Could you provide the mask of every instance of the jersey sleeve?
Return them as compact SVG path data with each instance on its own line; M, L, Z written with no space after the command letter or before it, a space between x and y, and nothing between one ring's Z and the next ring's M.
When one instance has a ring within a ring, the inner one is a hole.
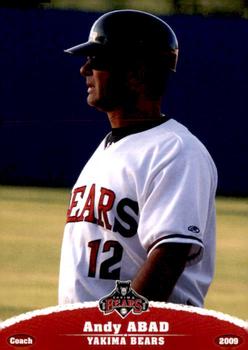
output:
M188 260L188 266L197 262L202 258L204 247L204 242L207 238L207 234L206 229L208 225L210 207L215 194L215 190L214 171L213 172L210 156L199 147L190 145L190 147L184 147L180 141L177 139L170 153L165 150L169 155L162 156L162 161L158 161L157 165L153 166L153 170L146 180L143 199L140 210L140 219L138 232L140 241L143 247L147 250L148 254L159 245L163 243L187 243L192 245Z

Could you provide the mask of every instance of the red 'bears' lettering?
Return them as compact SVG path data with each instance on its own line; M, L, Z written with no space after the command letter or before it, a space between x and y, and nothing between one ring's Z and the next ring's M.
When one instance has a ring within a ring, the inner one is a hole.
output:
M98 205L98 225L103 226L110 230L111 230L112 226L109 222L108 219L107 212L111 210L113 206L115 200L115 196L114 192L105 188L101 188L101 194Z
M67 212L67 223L86 221L104 227L109 230L113 229L114 232L118 232L124 237L133 237L137 232L138 225L136 216L138 216L139 212L138 203L128 198L124 198L119 201L116 206L116 212L118 216L113 218L113 222L111 222L108 214L112 210L116 200L116 195L112 190L102 187L101 186L100 191L96 191L96 185L92 184L89 189L85 185L74 189L71 200L70 206Z

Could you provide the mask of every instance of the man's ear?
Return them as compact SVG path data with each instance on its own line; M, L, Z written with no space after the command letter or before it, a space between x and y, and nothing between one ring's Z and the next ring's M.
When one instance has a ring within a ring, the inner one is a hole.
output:
M145 70L143 66L140 66L136 69L130 70L128 73L128 83L131 89L140 93L143 91L144 93L145 83Z
M141 65L137 66L129 72L129 76L132 80L133 79L137 80L140 84L144 84L145 82L145 69L144 65L139 64Z

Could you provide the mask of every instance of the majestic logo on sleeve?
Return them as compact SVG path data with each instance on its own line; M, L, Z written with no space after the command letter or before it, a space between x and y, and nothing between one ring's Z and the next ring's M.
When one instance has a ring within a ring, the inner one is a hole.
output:
M108 295L103 298L99 301L99 309L105 314L109 314L115 311L123 318L124 318L131 312L135 314L140 314L148 310L149 305L149 301L144 297L135 292L131 287L131 281L116 281L116 286L114 290Z
M188 230L194 233L200 233L200 229L196 226L190 226L189 225Z

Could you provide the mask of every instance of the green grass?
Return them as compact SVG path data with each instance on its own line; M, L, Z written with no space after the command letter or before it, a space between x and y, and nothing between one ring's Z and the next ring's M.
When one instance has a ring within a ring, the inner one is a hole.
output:
M97 11L101 12L110 11L116 9L124 9L126 8L131 9L135 9L154 12L155 13L170 13L173 7L172 5L172 1L157 0L155 3L150 0L142 0L144 1L136 0L93 0L89 1L85 0L52 0L50 7L70 9L79 9L85 11Z
M61 240L62 236L69 191L57 189L26 188L16 187L0 187L1 226L0 239L1 254L0 255L0 319L4 319L13 315L21 314L22 312L57 304L57 292L59 261Z
M1 224L0 239L1 252L0 257L0 320L32 310L57 304L57 292L60 250L66 211L69 198L69 190L61 189L50 189L0 186L0 220ZM218 233L216 275L206 300L206 307L245 319L248 319L248 275L247 271L248 261L248 236L247 232L248 222L248 199L231 199L217 198L217 229Z
M235 199L217 198L217 248L216 271L215 278L207 297L206 304L206 308L218 310L244 319L248 319L248 234L248 199Z
M154 1L150 0L93 0L90 1L86 0L52 0L44 7L50 8L73 9L88 11L95 11L104 12L119 9L137 9L159 14L166 14L168 15L176 13L175 4L174 0L158 0ZM200 0L197 1L193 0L185 0L181 2L180 13L187 14L199 14L207 15L216 13L221 14L227 14L234 15L236 14L247 17L247 8L241 0Z

